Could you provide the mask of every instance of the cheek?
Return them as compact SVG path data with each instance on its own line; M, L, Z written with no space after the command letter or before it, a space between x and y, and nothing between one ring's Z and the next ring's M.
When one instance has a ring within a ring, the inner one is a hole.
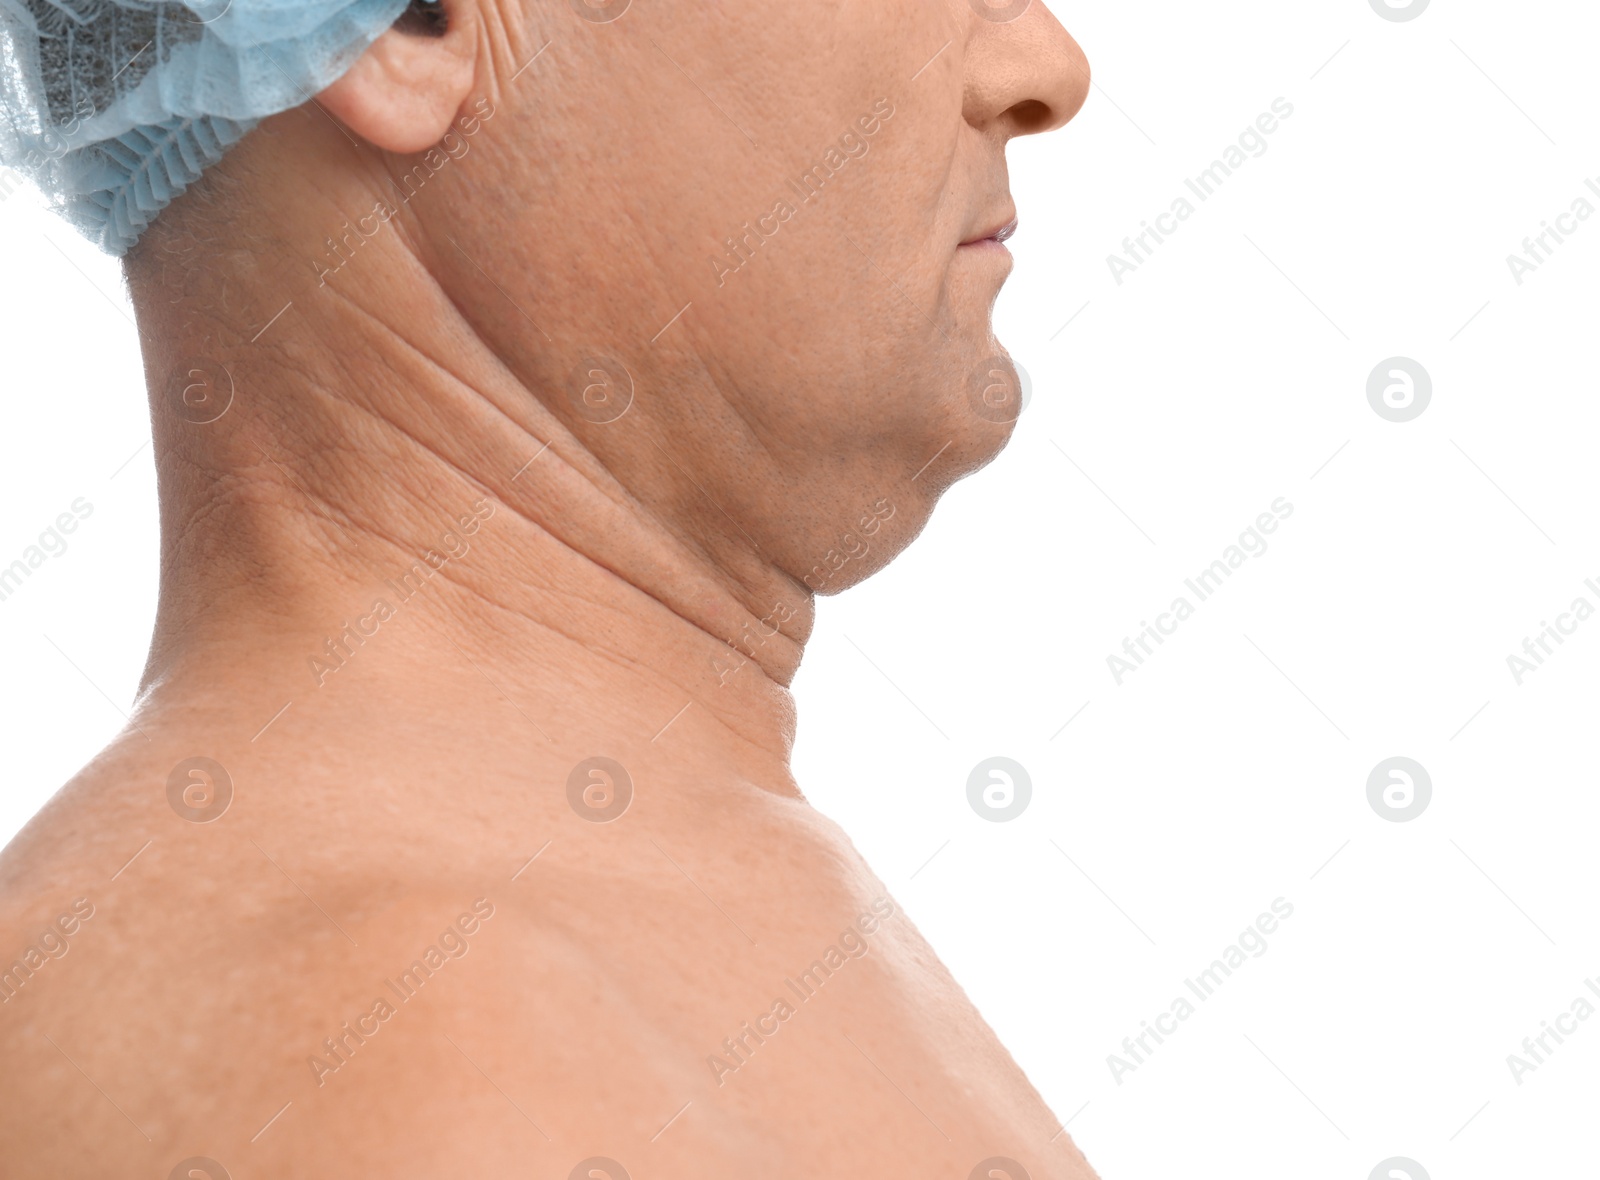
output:
M984 360L996 353L988 318L1002 275L992 264L955 255L966 212L946 200L952 176L969 150L956 99L942 96L937 103L899 105L874 134L869 153L846 163L810 197L790 190L795 214L739 257L728 255L720 287L709 275L693 307L700 346L713 348L718 369L736 377L742 393L741 414L761 436L847 462L870 454L886 471L903 466L908 476L948 443L942 462L967 470L991 459L1010 432L973 414L969 387Z
M675 371L731 386L757 433L842 452L888 447L899 461L920 463L959 426L963 375L989 348L986 295L953 283L953 250L965 211L948 208L948 192L963 182L959 45L937 52L950 37L949 14L940 2L831 3L830 20L818 21L811 5L734 7L718 14L687 0L663 0L672 15L655 37L588 51L558 92L529 71L527 93L517 90L454 169L503 220L461 245L472 258L495 258L496 291L465 261L458 278L495 317L502 350L564 385L571 358L554 363L547 341L586 341L627 360L643 388ZM837 148L851 131L868 147L853 158ZM825 180L808 188L804 177L820 164ZM421 199L444 201L451 193L429 186Z

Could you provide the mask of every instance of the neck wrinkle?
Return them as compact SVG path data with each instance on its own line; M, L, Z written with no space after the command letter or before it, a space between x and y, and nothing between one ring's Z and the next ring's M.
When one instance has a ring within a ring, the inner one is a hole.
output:
M549 681L552 669L525 655L545 645L507 641L508 631L549 632L590 651L613 692L627 693L642 680L675 684L733 736L786 765L795 727L789 684L813 620L811 593L740 544L721 542L721 520L667 521L619 481L492 352L410 250L396 246L399 257L368 257L367 283L318 301L314 283L292 292L301 314L278 348L250 350L237 363L250 397L223 430L177 421L160 402L160 360L214 352L219 332L159 284L132 283L150 371L162 498L163 564L157 631L142 686L153 697L181 685L184 669L204 668L194 648L228 635L246 648L238 658L267 660L286 632L327 627L359 587L377 584L439 544L441 531L484 497L498 506L491 527L508 535L446 566L450 618L463 636L495 654L498 673L528 685ZM617 652L608 641L620 630L642 636L636 650Z

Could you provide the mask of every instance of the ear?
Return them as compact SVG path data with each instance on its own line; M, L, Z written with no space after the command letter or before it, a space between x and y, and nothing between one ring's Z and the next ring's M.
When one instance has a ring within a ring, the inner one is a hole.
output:
M472 88L476 71L477 42L474 5L467 0L444 0L446 26L442 33L431 33L404 20L384 32L341 77L317 96L318 103L368 142L381 149L399 154L419 153L435 145L446 133Z

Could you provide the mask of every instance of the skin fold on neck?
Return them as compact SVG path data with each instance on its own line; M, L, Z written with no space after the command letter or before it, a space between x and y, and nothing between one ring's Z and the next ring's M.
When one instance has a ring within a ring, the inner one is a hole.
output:
M623 486L542 401L565 391L529 390L429 272L426 253L401 225L372 239L336 285L317 283L313 270L255 257L172 289L161 250L131 274L152 395L162 499L162 588L157 624L135 721L147 728L165 715L199 714L249 740L287 701L293 704L270 728L290 731L336 713L340 730L360 734L405 733L410 716L450 729L452 710L481 710L484 692L502 694L505 725L492 743L554 747L628 735L661 746L666 726L697 736L701 757L752 761L773 790L794 792L786 764L795 729L790 684L813 620L811 590L781 569L700 484L651 408L677 391L637 389L629 410L605 429L631 432L657 460ZM324 226L365 196L299 193L305 219Z

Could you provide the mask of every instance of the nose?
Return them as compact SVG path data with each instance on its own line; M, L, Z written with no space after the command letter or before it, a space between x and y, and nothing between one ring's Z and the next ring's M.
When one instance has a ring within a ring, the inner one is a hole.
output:
M1087 96L1090 79L1088 62L1080 46L1040 0L971 0L963 114L976 129L997 130L1006 138L1049 131L1064 125L1079 111Z

